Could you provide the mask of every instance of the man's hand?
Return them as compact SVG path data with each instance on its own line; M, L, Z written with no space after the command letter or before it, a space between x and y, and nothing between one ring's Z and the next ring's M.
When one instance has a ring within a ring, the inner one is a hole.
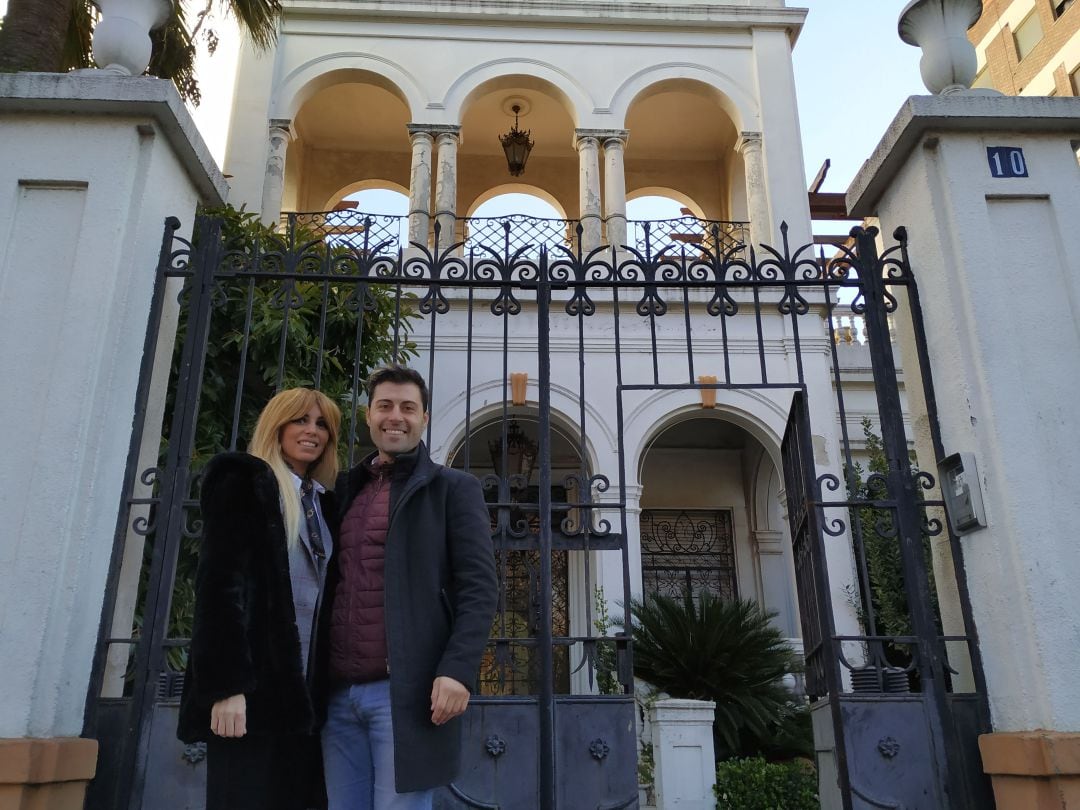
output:
M214 703L211 710L210 729L216 735L227 738L236 737L243 737L246 733L246 697L242 694L237 694Z
M470 696L470 692L462 683L448 676L440 676L434 680L431 698L432 722L436 725L440 725L462 714L466 709Z

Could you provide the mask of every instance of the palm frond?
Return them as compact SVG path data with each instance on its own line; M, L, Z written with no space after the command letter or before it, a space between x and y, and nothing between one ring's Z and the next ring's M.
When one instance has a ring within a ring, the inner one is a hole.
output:
M94 25L98 15L95 7L87 0L81 0L74 4L63 44L61 71L93 67L93 61L91 57L91 39Z
M195 73L196 49L191 39L181 3L174 3L170 19L166 25L151 34L153 50L148 72L151 75L172 80L182 98L198 106L201 96Z
M256 47L263 51L269 48L276 42L278 19L282 10L280 0L221 0L230 14L238 20L243 28L247 31Z

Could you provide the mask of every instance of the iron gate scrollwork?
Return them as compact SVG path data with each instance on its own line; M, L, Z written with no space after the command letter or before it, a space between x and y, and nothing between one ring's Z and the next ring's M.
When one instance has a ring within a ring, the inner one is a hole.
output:
M962 571L961 549L936 517L933 479L910 466L888 320L903 301L919 335L918 300L903 243L879 258L869 230L833 257L790 246L785 225L778 247L746 247L736 223L698 223L688 239L682 224L642 228L642 242L582 252L579 223L562 223L539 244L536 227L515 238L516 220L502 222L502 238L452 241L435 226L432 243L401 246L402 220L349 212L349 223L329 214L291 214L277 233L201 217L188 241L171 220L164 235L139 390L137 411L84 729L102 742L99 772L88 801L92 810L200 807L200 758L175 741L175 681L183 666L194 542L199 533L198 480L202 464L216 451L243 448L255 412L275 389L296 383L322 387L344 406L344 462L353 464L366 449L359 406L362 379L374 364L405 359L429 378L433 419L426 436L435 456L480 476L488 495L500 582L500 606L466 722L462 777L439 795L438 806L558 809L634 806L636 757L629 596L642 590L631 578L630 533L657 526L627 495L634 478L625 438L632 416L660 397L674 409L694 404L702 391L761 405L760 423L792 406L787 438L772 428L786 491L786 506L814 720L835 739L832 756L845 808L861 807L859 796L912 785L959 808L985 808L985 786L970 747L988 722L979 659L962 582L930 584L924 542L945 542ZM862 351L873 368L872 422L888 456L884 471L859 472L866 450L851 439L843 362ZM716 522L716 543L682 550L714 555L705 565L678 558L682 576L707 567L710 586L735 595L729 516ZM891 559L910 594L897 610L907 623L888 625L880 584ZM857 573L840 626L831 559L850 560ZM963 626L942 627L932 593L955 588ZM534 430L535 458L509 456L513 423ZM923 353L904 358L906 378L920 377L931 401L932 384ZM595 598L606 586L615 624L599 630ZM838 337L843 318L865 325L866 341ZM509 376L525 372L528 395L514 404ZM941 765L917 759L918 750L941 751ZM657 552L645 536L643 567Z

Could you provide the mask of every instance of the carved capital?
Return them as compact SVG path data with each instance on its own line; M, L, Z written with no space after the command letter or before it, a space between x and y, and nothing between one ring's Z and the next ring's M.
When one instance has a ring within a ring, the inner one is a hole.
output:
M759 132L748 131L746 132L741 132L734 148L738 153L743 154L751 150L760 150L762 146L762 134Z

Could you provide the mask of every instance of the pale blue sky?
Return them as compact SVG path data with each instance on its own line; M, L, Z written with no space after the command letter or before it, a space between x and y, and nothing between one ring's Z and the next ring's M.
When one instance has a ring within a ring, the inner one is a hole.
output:
M823 191L843 192L875 147L906 97L928 93L921 81L918 65L922 51L901 42L897 34L898 16L908 0L811 0L787 5L809 7L809 16L793 53L807 178L809 183L827 157L833 162Z

